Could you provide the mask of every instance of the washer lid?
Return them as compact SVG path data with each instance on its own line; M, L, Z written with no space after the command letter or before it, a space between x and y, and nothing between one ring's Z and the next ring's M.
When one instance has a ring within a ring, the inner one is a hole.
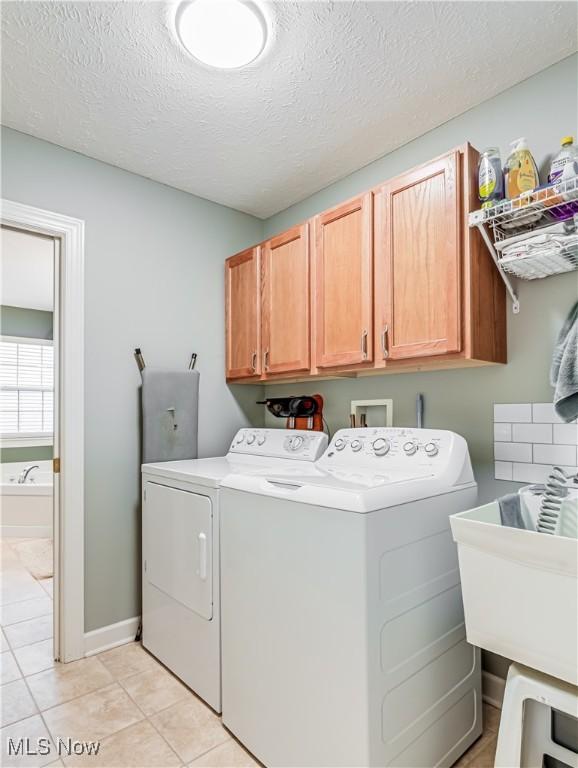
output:
M303 473L288 469L281 471L260 472L250 475L231 474L223 480L222 487L259 495L315 506L326 507L360 513L365 513L439 495L455 490L476 486L474 481L452 486L430 473L418 475L394 470L386 474L375 474L351 471L343 472L327 472L316 468Z

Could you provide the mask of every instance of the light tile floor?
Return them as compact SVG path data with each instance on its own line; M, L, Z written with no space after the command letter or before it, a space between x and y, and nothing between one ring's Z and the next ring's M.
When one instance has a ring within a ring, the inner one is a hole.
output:
M52 605L45 586L27 578L9 545L0 541L2 593L0 617L2 643L1 666L1 748L0 765L35 767L57 765L103 768L193 767L246 768L259 765L225 729L217 715L138 644L133 643L66 665L52 662L52 639L49 633ZM488 768L493 765L499 711L485 706L485 734L457 764L455 768ZM16 758L7 754L8 739L30 738L30 744L41 738L49 739L51 750L47 756ZM99 754L90 756L58 755L55 745L60 738L84 741L100 741Z

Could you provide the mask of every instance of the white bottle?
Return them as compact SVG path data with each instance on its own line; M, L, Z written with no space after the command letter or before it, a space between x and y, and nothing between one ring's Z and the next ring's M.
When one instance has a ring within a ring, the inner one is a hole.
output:
M566 162L560 175L556 181L560 184L575 179L578 175L578 158ZM573 185L562 194L562 198L566 201L570 201L578 199L578 189ZM578 210L573 208L573 213L578 213Z
M573 142L574 140L572 136L566 136L561 141L561 149L552 162L548 178L548 182L551 184L561 180L562 175L565 171L566 165L575 166L578 162L578 150ZM564 175L565 180L568 176L568 170Z

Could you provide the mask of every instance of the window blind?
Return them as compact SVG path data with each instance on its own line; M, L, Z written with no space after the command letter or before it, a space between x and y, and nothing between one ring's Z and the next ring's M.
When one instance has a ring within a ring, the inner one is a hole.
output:
M53 433L53 390L54 382L53 367L54 361L52 344L39 342L35 343L1 340L0 345L0 433L14 435L49 434Z

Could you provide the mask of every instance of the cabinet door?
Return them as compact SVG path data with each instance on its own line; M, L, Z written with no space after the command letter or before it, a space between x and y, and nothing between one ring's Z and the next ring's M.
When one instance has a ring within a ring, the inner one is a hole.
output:
M225 266L225 282L226 294L225 298L226 316L226 374L228 378L252 377L260 374L260 327L259 270L260 248L254 247L227 259Z
M376 332L380 341L378 360L410 358L444 354L461 350L461 225L459 157L457 151L400 176L387 183L376 195Z
M369 193L317 216L314 220L314 296L316 348L316 366L323 367L359 364L372 360L372 269L373 263L372 240L372 199Z
M306 224L295 227L265 243L262 247L262 346L263 350L262 369L265 375L277 373L306 370L310 368L310 291L308 229Z

